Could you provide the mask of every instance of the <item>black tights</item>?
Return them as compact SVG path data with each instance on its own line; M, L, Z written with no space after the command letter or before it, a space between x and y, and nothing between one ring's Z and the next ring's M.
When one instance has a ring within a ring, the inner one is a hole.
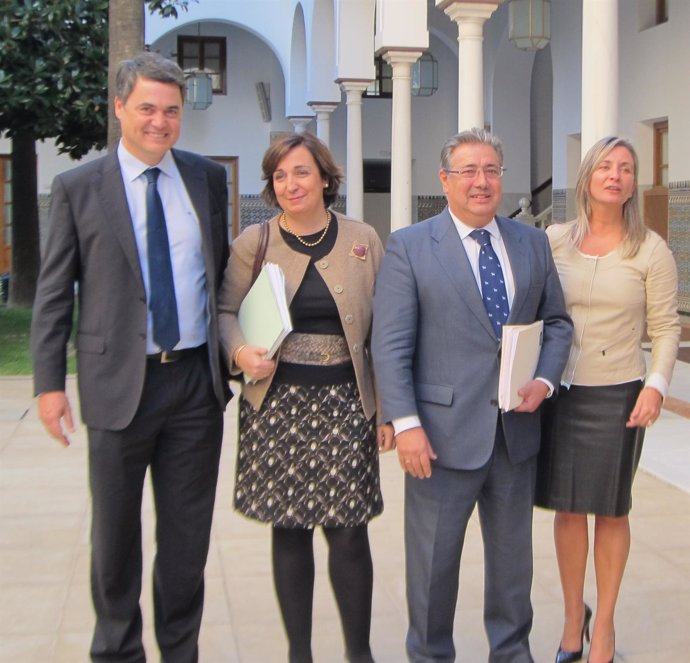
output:
M373 568L368 539L367 524L353 527L323 528L329 549L328 562L329 574L340 615L348 660L352 663L373 663L369 642L373 580ZM289 643L289 663L312 663L311 643L314 576L313 529L293 529L273 527L272 554L274 583Z

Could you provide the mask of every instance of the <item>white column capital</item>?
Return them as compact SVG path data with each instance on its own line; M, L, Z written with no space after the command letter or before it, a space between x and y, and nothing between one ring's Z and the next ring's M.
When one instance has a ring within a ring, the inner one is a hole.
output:
M327 102L311 101L306 104L318 115L320 113L331 113L337 108L339 104L332 102Z
M314 118L311 116L288 116L287 119L293 126L296 133L304 133L307 127Z
M335 81L346 94L348 104L352 100L359 96L361 102L361 96L371 83L371 80L351 79L339 79Z
M422 50L396 49L390 49L381 53L385 61L393 67L396 65L413 65L421 56L425 52Z
M459 0L436 0L436 6L447 14L449 18L460 25L476 26L481 30L483 24L493 13L496 10L503 0L479 0L474 2L470 2Z

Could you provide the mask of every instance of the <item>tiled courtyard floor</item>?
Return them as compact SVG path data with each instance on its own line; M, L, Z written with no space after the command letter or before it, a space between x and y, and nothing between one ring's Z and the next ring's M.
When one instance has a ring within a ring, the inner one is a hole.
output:
M67 451L47 437L38 421L29 378L0 378L0 661L15 663L86 663L93 617L88 588L88 554L89 502L86 477L85 429L80 427ZM690 659L690 421L676 410L665 410L656 425L650 429L634 491L632 552L617 609L617 661L628 663L687 663ZM239 517L231 508L236 420L233 403L227 412L226 431L207 578L207 598L201 637L201 663L284 663L287 649L270 578L269 529ZM406 624L402 530L402 477L395 456L389 453L380 462L386 511L370 525L375 574L372 644L377 663L403 663ZM560 591L551 533L551 513L535 511L535 573L533 593L535 620L531 641L536 663L552 662L561 629ZM483 563L479 526L473 518L463 559L455 635L459 662L478 663L487 660L487 648L481 620ZM322 537L317 535L317 575L314 624L314 651L316 663L341 663L344 659L339 624L325 569L325 548ZM679 362L670 394L681 406L690 407L690 363ZM142 602L146 626L145 637L150 662L159 660L151 628L150 572L146 574ZM149 569L153 554L153 514L148 494L144 513L145 561ZM594 601L594 579L590 569L587 580L587 600ZM70 381L69 390L75 403L75 383Z

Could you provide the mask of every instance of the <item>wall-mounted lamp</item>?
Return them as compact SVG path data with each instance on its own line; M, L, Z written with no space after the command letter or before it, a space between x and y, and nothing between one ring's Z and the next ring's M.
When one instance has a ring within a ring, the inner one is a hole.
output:
M212 104L213 96L211 75L204 71L197 69L188 69L184 71L186 87L185 97L186 95L185 103L195 110L205 110Z
M545 47L550 42L550 0L511 0L509 7L509 39L517 48L525 50L537 50Z
M412 67L411 78L411 92L413 96L424 97L428 97L434 94L438 89L438 62L428 50L416 61Z
M263 121L266 122L271 122L270 89L268 83L258 82L256 85L256 89L258 101Z

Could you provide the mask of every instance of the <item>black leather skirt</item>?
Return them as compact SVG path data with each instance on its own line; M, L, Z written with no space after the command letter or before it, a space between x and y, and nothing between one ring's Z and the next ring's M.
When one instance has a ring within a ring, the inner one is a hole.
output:
M560 511L618 517L628 514L632 505L632 483L639 463L645 432L645 428L626 428L626 424L643 384L640 380L624 384L605 386L571 386L570 390L562 386L557 397L545 402L542 407L542 437L537 476L536 505Z

